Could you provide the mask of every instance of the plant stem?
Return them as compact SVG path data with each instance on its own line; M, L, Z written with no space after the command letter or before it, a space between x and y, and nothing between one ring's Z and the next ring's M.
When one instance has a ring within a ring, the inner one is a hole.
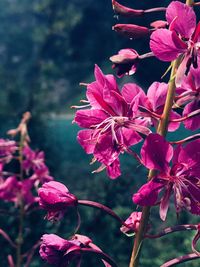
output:
M170 112L172 108L175 94L176 87L175 84L175 77L176 71L179 65L181 60L179 56L179 58L173 62L172 63L172 68L170 78L168 85L168 91L164 108L163 113L161 117L160 122L157 129L157 133L158 133L162 136L166 136L168 128ZM137 267L139 263L140 253L142 245L142 243L148 223L150 214L150 207L143 207L142 212L142 216L138 232L136 234L132 253L130 262L129 267ZM149 173L148 179L150 180L155 175L156 171L154 170L150 170Z
M21 195L19 193L18 197L19 211L19 226L18 235L16 241L17 246L16 249L16 259L17 257L16 267L21 267L22 261L22 252L23 236L24 218L24 205L23 200ZM23 147L25 136L22 134L21 133L20 139L19 154L20 172L20 181L23 181Z

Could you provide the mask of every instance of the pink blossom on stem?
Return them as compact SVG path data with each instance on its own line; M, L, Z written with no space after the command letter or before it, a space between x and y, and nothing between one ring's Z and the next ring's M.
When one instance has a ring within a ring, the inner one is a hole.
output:
M54 265L58 267L64 267L68 266L71 261L75 258L80 256L80 251L79 253L80 247L80 242L79 242L75 240L66 240L54 234L46 234L42 236L41 240L41 244L39 252L42 259L43 259L49 263Z
M200 147L200 140L195 140L189 143L185 146L179 146L175 149L162 137L157 134L150 134L145 141L141 151L141 159L144 165L149 169L154 169L159 171L151 181L142 186L138 192L133 197L133 201L137 204L147 206L155 205L157 201L159 192L163 192L160 202L160 216L162 220L165 220L169 204L169 200L172 193L174 194L174 199L176 210L178 213L183 207L193 214L200 215L200 189L199 185L200 181L200 153L199 155ZM169 165L172 159L172 166Z
M38 191L39 199L39 205L48 212L47 217L48 220L57 220L61 218L69 207L73 207L77 205L77 199L74 195L70 193L66 186L61 183L53 181L49 181L51 182L45 183L43 184L41 188L40 187Z
M125 224L128 226L123 225L120 229L123 233L136 232L138 231L141 219L142 213L143 212L132 212L129 217L125 220Z
M199 109L200 109L200 69L195 69L191 67L189 74L185 76L182 82L181 87L179 90L179 94L177 98L176 105L181 107L185 105L185 106L183 110L183 116L187 116L191 113ZM193 117L185 120L184 119L184 124L186 128L193 131L199 129L200 127L200 115L197 115ZM198 62L198 66L200 62L200 60L199 59Z
M193 8L187 5L177 1L172 1L168 7L166 11L166 18L169 25L169 29L159 29L152 33L150 43L150 47L155 56L161 60L166 61L171 61L175 59L180 55L184 57L178 69L176 76L176 85L180 87L184 75L188 73L192 64L194 68L198 68L197 62L197 58L199 53L199 49L200 23L196 24L196 16Z
M117 178L120 174L120 166L118 156L119 158L120 153L124 153L129 147L136 144L142 140L142 136L147 135L151 132L146 126L146 121L140 117L138 106L143 103L145 96L144 92L134 84L127 84L123 86L121 93L117 86L116 81L112 75L105 75L101 72L100 68L96 66L95 69L95 73L96 81L88 85L87 90L88 106L90 105L91 109L80 110L76 112L75 118L74 120L79 126L88 129L78 132L78 141L88 154L94 154L94 158L103 165L96 171L100 171L106 167L108 175L112 178Z
M0 162L7 163L12 159L13 155L16 151L18 149L15 141L10 140L0 139Z

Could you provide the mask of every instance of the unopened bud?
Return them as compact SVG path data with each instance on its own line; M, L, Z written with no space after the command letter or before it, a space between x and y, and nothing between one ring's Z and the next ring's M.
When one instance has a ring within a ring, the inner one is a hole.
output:
M117 32L127 37L132 39L141 38L146 36L150 34L150 29L149 29L146 27L141 26L133 24L115 24L112 29Z
M113 9L115 13L126 17L133 17L140 16L144 14L144 10L138 10L129 8L122 5L117 2L118 1L112 0Z

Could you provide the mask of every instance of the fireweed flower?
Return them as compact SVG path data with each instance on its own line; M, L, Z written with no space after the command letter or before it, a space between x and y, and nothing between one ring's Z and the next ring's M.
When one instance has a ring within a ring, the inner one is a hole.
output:
M80 256L79 249L80 251L80 242L76 240L66 240L54 234L46 234L42 236L41 240L41 244L39 252L42 259L43 259L49 263L54 265L58 267L65 267L75 258Z
M23 154L25 158L23 161L23 167L27 172L31 169L33 169L35 171L44 167L44 152L42 151L36 151L38 152L33 151L28 145L23 148Z
M140 60L153 56L153 53L148 53L141 55L138 54L136 50L128 48L129 49L123 49L119 51L117 55L113 55L110 59L113 63L112 69L117 68L117 76L120 78L124 76L125 75L131 75L135 73L137 69L137 66Z
M143 91L134 84L125 84L121 92L120 92L117 86L115 78L111 75L104 75L98 66L95 66L95 75L96 81L88 85L87 92L88 105L91 109L80 110L76 112L75 118L74 120L79 126L88 129L78 132L78 141L88 154L94 154L94 158L102 164L99 170L106 168L108 175L112 178L116 178L121 174L120 172L119 155L125 151L131 146L143 140L140 134L147 135L151 132L146 126L147 122L139 116L138 109L139 104L143 102L145 95Z
M77 199L74 195L70 193L66 186L61 183L53 181L49 181L51 182L45 183L43 184L41 188L40 187L38 191L39 199L39 205L48 212L47 217L48 220L57 220L61 218L64 214L66 211L68 207L72 207L77 205Z
M153 178L153 179L141 187L137 193L133 195L133 201L137 204L143 206L155 205L158 199L158 195L161 190L163 193L160 202L160 216L162 220L165 220L169 204L170 195L173 193L176 210L178 213L183 207L193 214L200 215L200 167L200 140L196 140L189 143L185 146L179 146L174 149L164 138L157 134L150 134L146 139L141 150L141 158L144 165L149 169L154 169L160 172ZM169 165L172 159L172 166Z
M178 69L176 77L176 85L180 87L182 80L183 76L189 72L191 66L192 64L194 68L198 68L197 62L197 58L199 54L200 42L200 23L196 24L196 16L194 11L192 7L187 6L187 5L177 1L171 2L166 11L166 18L169 25L169 29L159 29L152 33L150 43L150 47L155 56L161 60L166 61L171 61L175 59L180 55L184 57Z
M179 94L177 98L176 105L177 106L181 106L181 107L185 105L183 112L183 116L186 116L198 109L200 108L200 70L198 69L194 69L192 66L191 69L188 75L184 77L183 81L182 82L181 87L179 90ZM200 127L200 115L197 115L188 119L187 119L183 122L186 128L193 131L199 129ZM200 62L200 60L198 60L198 65Z
M16 142L11 140L0 139L0 162L7 163L12 159L12 156L18 148L17 147Z
M136 232L138 231L141 219L142 212L132 212L130 216L125 220L125 224L127 224L127 226L125 226L123 225L120 229L123 233Z
M143 115L145 119L146 117L147 122L148 122L156 128L159 122L159 116L161 116L163 112L167 94L168 87L169 86L165 83L154 82L149 88L147 92L147 95L145 101L143 101L143 105L140 105L141 115ZM174 131L178 129L180 125L180 123L176 122L170 122L169 125L169 131ZM176 119L181 117L179 114L172 110L170 115L170 119ZM155 116L158 115L157 117Z

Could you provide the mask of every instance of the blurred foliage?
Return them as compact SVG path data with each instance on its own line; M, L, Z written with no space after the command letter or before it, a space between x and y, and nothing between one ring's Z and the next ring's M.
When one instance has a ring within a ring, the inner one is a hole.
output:
M95 166L89 166L90 157L86 156L76 141L77 127L71 125L71 121L66 119L58 119L57 113L71 113L69 107L72 103L77 104L80 98L84 96L85 90L79 86L79 82L89 82L93 80L93 71L94 63L98 64L105 73L112 73L111 64L108 59L120 49L131 47L136 49L140 53L149 52L148 40L131 40L121 37L111 30L112 25L129 21L120 17L119 21L113 15L111 0L35 0L31 1L21 0L0 0L0 36L0 114L1 122L0 126L1 132L4 137L7 130L16 126L23 112L29 110L34 115L30 125L30 133L33 146L45 151L47 162L52 174L56 179L65 183L73 193L82 199L86 198L104 203L112 208L125 219L135 208L131 199L132 195L146 179L146 172L131 158L127 156L122 157L123 176L114 181L106 177L105 173L91 174ZM122 235L119 230L119 225L106 215L97 210L81 207L80 211L83 221L81 228L81 233L90 236L102 249L115 258L120 267L126 267L131 253L132 239ZM176 257L190 251L190 244L193 232L179 235L173 235L157 240L147 240L144 245L142 267L159 266L169 258ZM34 212L27 223L26 230L27 248L37 240L44 233L56 232L63 237L70 236L76 223L76 217L74 213L68 214L62 222L55 226L43 220L44 212ZM148 59L139 66L138 71L134 77L118 80L119 82L136 81L146 89L155 80L159 80L169 64L161 63L156 59ZM16 234L16 221L10 215L0 214L1 224L0 228L4 228L13 238ZM152 20L163 18L163 14L157 14L153 16L149 15L142 18L131 19L132 24L149 25ZM137 8L156 7L158 3L144 0L133 3L129 0L119 2ZM2 249L0 256L1 266L7 266L5 255L11 252L5 241L0 237L0 245ZM152 210L152 229L168 226L160 222L157 210ZM89 257L84 260L83 267L98 266L96 262ZM184 212L178 220L182 223L191 223L191 217ZM37 252L32 267L47 266L40 260ZM177 222L174 212L174 208L172 208L168 217L170 225ZM199 267L198 260L182 266ZM171 1L162 1L161 5L166 5ZM178 137L183 134L184 130L180 131ZM34 228L34 233L29 230Z

